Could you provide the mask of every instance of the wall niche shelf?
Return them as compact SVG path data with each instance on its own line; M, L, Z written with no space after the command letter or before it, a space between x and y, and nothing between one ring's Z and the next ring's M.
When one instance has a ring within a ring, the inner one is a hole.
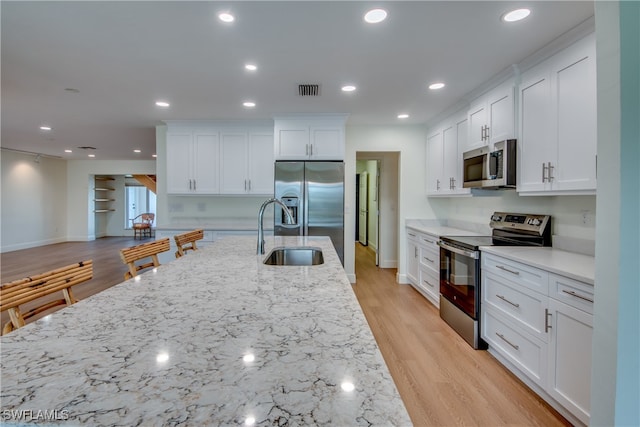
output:
M115 178L108 176L94 176L94 191L95 195L94 202L94 213L103 213L116 211L111 202L115 202L115 199L110 197L108 192L112 192L116 190L110 187L109 182L115 181Z

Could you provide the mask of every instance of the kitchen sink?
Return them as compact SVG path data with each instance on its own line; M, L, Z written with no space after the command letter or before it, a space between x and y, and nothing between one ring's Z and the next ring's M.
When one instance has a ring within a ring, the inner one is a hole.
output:
M316 247L275 247L269 254L262 263L267 265L290 266L304 266L319 265L324 263L324 257L321 249Z

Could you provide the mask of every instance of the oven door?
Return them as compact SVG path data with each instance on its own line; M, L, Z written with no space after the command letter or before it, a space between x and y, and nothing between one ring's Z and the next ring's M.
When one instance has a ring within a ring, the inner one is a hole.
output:
M479 284L480 272L479 251L470 251L451 246L444 242L440 241L440 258L441 262L440 271L440 292L443 297L456 306L473 319L477 320L479 316Z

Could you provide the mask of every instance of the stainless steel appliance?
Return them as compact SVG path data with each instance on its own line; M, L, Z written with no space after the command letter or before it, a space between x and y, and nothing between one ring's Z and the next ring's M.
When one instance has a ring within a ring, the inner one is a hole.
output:
M486 349L487 345L480 337L480 315L481 255L480 246L551 246L551 217L547 215L519 214L496 212L491 217L490 225L492 229L492 236L442 236L438 244L440 248L440 316L470 344L477 349Z
M275 197L281 200L288 207L294 218L294 224L286 224L283 217L282 209L276 208L274 216L274 235L325 236L330 237L341 261L344 266L344 163L340 161L336 162L302 161L291 162L287 161L276 161L275 166Z
M516 184L516 139L509 140L501 141L494 144L494 149L490 151L490 147L483 147L463 153L463 188L515 188Z

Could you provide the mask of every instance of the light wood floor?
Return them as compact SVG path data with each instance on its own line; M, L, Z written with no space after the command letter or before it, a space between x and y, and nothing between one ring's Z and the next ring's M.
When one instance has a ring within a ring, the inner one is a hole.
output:
M356 242L356 273L358 281L353 288L415 426L449 426L466 425L489 426L554 426L569 425L565 420L505 369L485 351L475 351L440 319L437 309L409 285L400 285L395 282L396 269L381 269L375 266L373 252ZM119 249L141 243L131 238L111 237L89 242L70 242L0 254L0 276L3 283L86 259L94 259L94 279L74 287L75 296L82 299L121 282L126 269L119 256Z
M415 426L452 426L465 425L488 426L555 426L570 425L566 420L531 391L487 352L475 350L461 338L440 318L438 310L411 286L397 284L395 280L396 269L382 269L375 266L374 253L356 242L356 283L353 288L399 391Z

